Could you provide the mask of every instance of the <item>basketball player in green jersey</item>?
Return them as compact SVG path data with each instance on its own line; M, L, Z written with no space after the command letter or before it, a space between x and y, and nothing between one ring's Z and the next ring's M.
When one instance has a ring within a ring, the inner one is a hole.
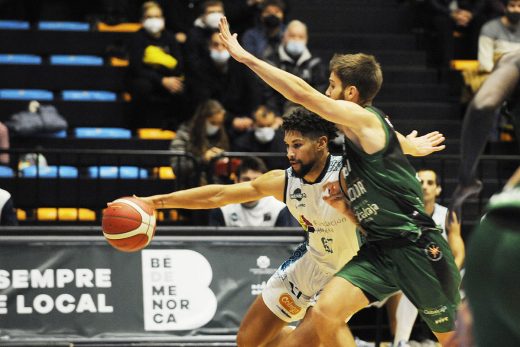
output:
M477 346L497 346L512 347L520 346L520 301L518 297L520 290L520 283L517 278L520 271L520 198L520 166L502 192L493 196L487 207L487 212L472 236L466 260L466 266L465 287L469 304L473 314L473 334Z
M366 306L372 301L382 300L400 290L411 300L442 344L447 347L454 337L455 312L460 300L458 291L460 276L448 245L433 221L424 210L421 187L415 171L405 157L394 130L382 113L370 105L383 83L381 69L373 57L362 54L335 56L331 62L330 84L325 96L299 78L256 58L241 47L236 36L230 33L227 21L224 17L220 23L220 37L233 58L246 65L268 84L291 101L304 107L337 125L346 137L347 156L344 172L340 176L345 199L339 193L339 189L329 188L331 196L327 201L346 214L350 211L354 213L360 226L366 231L367 242L356 256L325 286L315 307L309 314L307 325L313 328L323 344L328 347L341 346L355 346L354 338L343 320ZM294 331L293 341L297 341L299 331Z

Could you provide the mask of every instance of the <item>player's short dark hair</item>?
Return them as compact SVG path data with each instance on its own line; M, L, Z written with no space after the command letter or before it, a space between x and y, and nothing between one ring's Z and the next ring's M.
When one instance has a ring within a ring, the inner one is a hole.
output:
M291 131L299 131L303 136L315 139L321 136L326 136L329 141L336 137L337 127L332 123L322 118L315 113L308 110L302 107L297 107L291 112L283 117L282 129L284 132Z
M441 180L440 176L435 169L434 169L430 167L422 167L418 169L417 172L418 173L422 171L432 171L435 175L435 181L436 185L440 187L441 185Z
M381 87L383 80L382 71L380 65L377 61L374 56L362 53L355 54L338 54L334 55L329 64L330 71L335 73L342 83L342 88L349 86L354 86L358 89L362 105L370 103L375 98Z
M263 160L255 156L249 156L251 157L246 157L242 158L241 162L237 170L237 174L238 178L244 173L249 170L259 172L263 174L263 173L267 172L267 168L266 165Z

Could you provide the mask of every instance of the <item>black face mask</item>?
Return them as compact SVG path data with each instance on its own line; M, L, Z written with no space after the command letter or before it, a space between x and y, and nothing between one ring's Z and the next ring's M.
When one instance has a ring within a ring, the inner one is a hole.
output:
M506 12L505 16L506 16L508 20L511 24L515 24L519 23L520 19L520 13L518 12Z
M281 22L280 18L274 15L269 15L265 17L263 17L263 22L266 27L271 29L275 28L279 26Z

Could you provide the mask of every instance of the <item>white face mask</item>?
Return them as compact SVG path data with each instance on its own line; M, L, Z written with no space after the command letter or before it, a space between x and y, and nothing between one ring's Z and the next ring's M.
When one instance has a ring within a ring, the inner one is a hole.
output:
M256 139L261 143L267 143L273 140L275 133L275 129L270 127L263 127L259 128L256 128L254 134Z
M145 30L151 34L156 34L162 31L163 30L165 25L164 18L148 18L143 22L143 26Z
M223 14L219 12L215 12L208 14L205 18L205 22L208 27L212 29L217 29L221 18L223 17Z
M222 50L222 51L211 49L210 52L210 56L212 60L216 63L221 64L225 63L229 60L230 56L229 52L226 50Z
M306 47L306 44L302 41L290 40L286 43L285 48L288 53L292 55L297 56L301 55L304 51Z
M220 127L212 124L208 121L206 121L206 133L208 136L212 136L216 134L219 131Z

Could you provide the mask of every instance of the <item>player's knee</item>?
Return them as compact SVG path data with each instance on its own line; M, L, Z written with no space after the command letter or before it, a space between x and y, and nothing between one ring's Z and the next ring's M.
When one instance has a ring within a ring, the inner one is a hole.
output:
M241 326L237 334L236 340L237 344L238 347L256 347L262 345L261 341L259 341L258 336L255 331L252 331L252 329L248 329L247 327Z
M332 312L332 308L326 305L318 305L312 309L312 313L311 317L313 325L318 332L332 329L336 329L340 325L344 324L344 318L338 315L334 312Z

